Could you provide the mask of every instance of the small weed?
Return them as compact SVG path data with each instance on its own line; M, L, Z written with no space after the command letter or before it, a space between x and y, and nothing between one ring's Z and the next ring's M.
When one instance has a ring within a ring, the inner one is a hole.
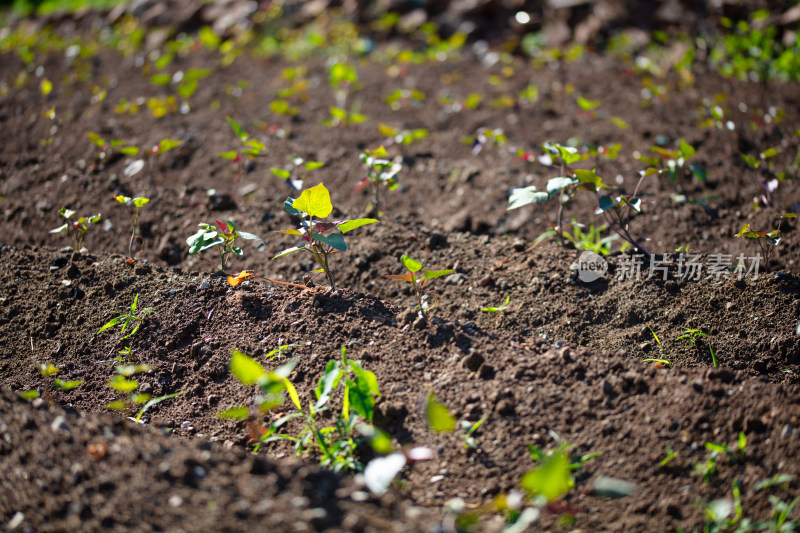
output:
M407 282L412 284L414 288L414 293L417 303L416 307L423 316L429 307L426 301L427 295L422 292L425 282L428 280L454 273L453 269L433 271L422 269L422 263L404 254L401 258L401 262L408 272L400 275L385 275L384 277Z
M670 448L667 448L667 452L665 458L660 461L659 466L662 468L666 466L673 460L678 457L678 454Z
M663 358L651 358L641 360L644 362L652 362L656 363L656 367L659 368L663 365L669 368L673 368L670 362L667 358L667 354L665 349L661 341L657 335L652 329L648 327L649 328L654 339L657 343L660 349Z
M121 323L120 333L121 337L120 340L125 340L133 337L139 330L147 314L154 313L154 310L150 308L144 308L137 315L137 305L139 293L137 293L131 305L128 313L124 313L112 319L102 326L98 332L98 334ZM130 340L125 347L118 353L125 356L126 358L132 356L132 344Z
M219 153L219 157L230 160L236 165L236 173L234 179L234 183L238 181L244 169L246 159L254 159L263 155L266 150L266 145L257 139L251 136L241 125L229 116L225 117L231 129L239 140L241 144L240 150L235 150Z
M50 233L57 233L65 231L69 234L74 245L73 249L76 253L84 250L83 246L83 242L90 228L95 224L101 221L102 217L100 213L94 216L88 217L81 217L76 220L71 219L75 212L63 206L59 211L59 215L66 219L66 223L50 231Z

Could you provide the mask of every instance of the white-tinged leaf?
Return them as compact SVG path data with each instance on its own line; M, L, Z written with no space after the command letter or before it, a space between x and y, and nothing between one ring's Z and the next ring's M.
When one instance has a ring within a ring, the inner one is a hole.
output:
M364 477L365 483L371 492L379 496L385 493L397 474L402 470L406 463L406 458L404 454L400 453L394 453L385 457L379 457L372 460L368 463L364 471Z
M124 176L131 177L139 173L143 169L145 165L145 161L143 159L139 159L131 162L127 165L123 171Z
M281 252L273 257L271 258L274 259L285 256L298 251L306 248L306 244L305 243L303 244L286 249Z
M509 200L508 210L516 209L532 203L539 203L547 201L550 195L546 192L537 192L535 186L530 186L528 187L514 189L511 194Z

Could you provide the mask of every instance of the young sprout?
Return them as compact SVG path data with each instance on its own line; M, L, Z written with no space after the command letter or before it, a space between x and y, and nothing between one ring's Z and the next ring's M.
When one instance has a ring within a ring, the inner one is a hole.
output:
M99 222L103 218L99 212L96 216L86 217L81 217L75 221L70 219L76 212L64 207L59 210L59 215L66 219L67 222L61 226L50 231L50 233L58 233L66 230L70 236L74 246L73 250L80 253L83 249L82 244L91 226Z
M294 191L301 190L304 182L309 172L315 170L324 166L324 163L315 161L305 161L301 158L296 156L291 156L291 166L289 169L272 167L270 170L275 176L288 182ZM298 169L302 169L299 176L291 177Z
M649 328L653 337L657 343L660 349L662 354L662 358L650 358L641 360L644 362L652 362L656 363L656 367L659 368L662 366L665 366L669 368L673 368L671 364L667 357L666 351L662 343L656 333L652 329L648 327Z
M234 181L237 182L243 171L245 158L252 159L263 155L266 150L265 144L254 138L237 122L229 116L225 116L230 127L241 143L241 149L219 153L217 156L230 160L237 166Z
M776 229L769 232L753 230L747 222L737 234L735 238L744 237L755 239L764 255L765 259L765 270L769 274L769 263L771 255L774 249L780 242L781 227L784 219L789 218L796 218L796 213L788 213L780 216L778 220L778 225Z
M426 281L432 279L454 273L453 269L433 271L422 269L422 263L404 254L401 258L401 262L408 271L406 274L398 275L385 275L384 277L407 282L413 284L415 297L417 301L417 307L422 315L425 315L425 310L428 306L424 301L427 295L423 295L422 290Z
M186 241L189 247L189 255L194 255L207 249L216 247L218 251L220 260L220 266L218 270L224 272L228 259L231 254L239 256L243 256L243 250L234 243L240 237L247 240L255 240L264 245L263 241L257 236L250 233L238 231L234 223L229 220L225 223L215 219L216 227L206 223L197 224L200 228L195 234L187 238Z
M685 333L677 337L677 340L683 339L687 339L687 344L694 346L698 340L702 337L708 337L708 335L701 330L697 329L688 328L684 328Z
M329 230L337 229L343 234L362 226L379 221L375 219L365 218L350 220L339 220L331 222L324 222L320 220L330 215L333 210L329 191L321 184L302 191L301 195L296 199L289 197L284 203L284 208L289 215L301 217L300 228L281 231L278 233L301 236L304 242L300 244L284 250L271 259L275 259L302 250L311 254L321 268L315 272L323 272L328 280L332 290L336 290L335 279L329 265L329 256L335 253L347 251L347 246L343 236L335 233L326 234Z
M496 313L504 310L509 307L510 300L510 296L508 296L502 305L498 306L485 307L481 309L482 312L491 313Z
M381 216L380 202L379 193L381 186L385 186L389 191L396 189L398 185L398 180L397 176L402 168L402 164L398 161L391 161L386 158L388 155L384 147L382 146L373 151L366 150L360 154L360 160L366 167L367 174L358 184L354 190L356 192L368 184L372 192L372 202L367 206L367 210Z
M115 200L126 207L132 228L132 232L129 244L129 250L128 254L131 259L133 258L132 250L133 244L136 239L136 231L139 218L139 208L150 201L148 198L142 197L133 198L119 195L114 195Z

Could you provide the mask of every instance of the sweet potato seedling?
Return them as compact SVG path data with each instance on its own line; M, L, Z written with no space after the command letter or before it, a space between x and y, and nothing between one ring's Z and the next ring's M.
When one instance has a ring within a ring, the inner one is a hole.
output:
M329 264L329 259L332 254L347 251L347 246L343 236L335 233L326 233L336 228L343 234L362 226L379 221L375 219L365 218L350 220L339 220L331 222L324 222L320 220L330 215L333 211L329 191L321 184L302 191L301 195L296 199L289 197L284 203L284 208L289 215L301 217L300 228L280 231L279 233L300 236L304 242L296 246L285 249L271 259L275 259L300 251L304 251L310 253L321 268L315 272L323 272L328 280L332 290L336 290L335 279Z
M137 237L136 234L137 226L139 218L139 208L150 201L148 198L142 197L133 198L119 195L114 195L115 200L126 207L132 229L131 237L129 243L128 255L131 259L134 257L132 253L133 244Z
M427 303L427 294L423 294L423 289L426 281L432 279L451 274L455 272L453 269L441 270L436 271L426 270L422 268L422 263L404 254L400 260L408 272L400 275L385 275L384 277L411 283L414 288L414 293L417 303L416 307L423 316L425 313L426 309L430 307Z
M50 233L59 233L66 230L74 245L73 250L80 253L83 249L83 242L90 228L95 224L101 221L102 217L100 213L94 216L86 217L81 217L76 220L71 219L75 212L63 206L59 211L59 215L66 219L66 223L50 231Z
M228 260L231 255L243 256L243 249L236 245L237 238L257 241L264 244L260 238L253 234L237 230L234 222L229 220L225 223L215 219L216 226L200 222L198 231L186 239L189 249L189 255L194 255L212 248L217 248L220 261L219 271L224 271Z
M114 153L131 156L135 156L139 154L140 149L136 146L130 144L123 140L117 139L108 140L93 132L88 132L87 137L90 141L98 150L96 157L96 164L100 165Z
M399 131L385 124L380 123L379 126L380 133L386 137L384 145L400 144L409 145L417 141L424 140L429 136L429 132L427 129L421 128L410 130L405 130Z
M354 190L356 192L364 187L368 185L372 193L371 202L367 207L367 211L376 213L379 218L382 214L380 200L380 191L381 187L385 187L390 191L396 189L398 185L398 175L402 168L401 162L396 160L394 161L387 159L388 154L383 146L373 151L366 150L359 155L361 162L366 166L366 176L362 178Z
M765 259L765 269L767 273L771 272L769 264L771 255L774 249L780 242L781 227L784 219L789 218L796 218L796 213L787 213L778 217L778 224L776 229L769 232L763 231L754 231L747 222L740 230L735 237L745 237L755 239L764 255Z
M678 150L669 150L660 146L652 146L648 149L657 155L655 157L647 156L641 156L637 157L638 160L648 165L656 167L661 166L667 173L672 184L675 185L683 175L685 167L689 159L695 156L696 152L695 148L683 139L680 139ZM688 166L691 173L698 181L703 182L707 181L707 170L691 162Z

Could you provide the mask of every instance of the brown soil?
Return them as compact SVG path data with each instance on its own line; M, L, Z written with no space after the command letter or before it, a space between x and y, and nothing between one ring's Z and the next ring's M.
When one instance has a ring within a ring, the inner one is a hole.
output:
M581 454L600 453L585 464L566 500L576 521L569 527L548 513L538 523L543 530L665 531L703 526L705 502L730 497L734 480L741 481L743 513L757 522L770 518L770 494L788 502L800 491L800 240L794 220L783 225L783 240L758 278L680 280L674 267L667 281L618 279L623 256L614 253L606 278L584 284L571 268L580 253L551 242L530 246L548 224L539 206L507 211L509 189L534 184L541 190L559 171L519 159L508 146L536 151L544 141L623 145L618 159L601 162L597 172L630 193L642 164L632 157L664 137L669 148L683 138L698 150L694 162L708 170L708 181L652 175L643 184L644 211L631 225L658 256L689 245L693 254L756 254L755 242L733 237L743 224L770 229L777 215L799 210L800 188L796 175L782 182L769 207L751 208L762 186L738 155L782 146L773 164L790 172L799 146L800 94L796 83L747 84L700 71L690 87L671 74L657 82L669 88L665 98L647 105L641 99L642 78L622 61L588 54L555 70L514 58L510 78L465 52L462 59L404 66L396 76L377 58L358 63L363 87L349 96L369 120L333 130L320 124L334 103L323 58L306 61L310 83L293 119L273 114L267 104L287 82L280 75L288 60L242 57L222 68L217 54L199 49L175 60L168 69L213 68L191 100L191 112L154 119L145 108L137 116L114 113L117 102L160 93L131 58L103 49L91 60L86 81L61 82L76 72L61 53L40 54L35 61L56 87L45 97L35 76L17 88L13 82L25 67L16 53L3 53L0 66L0 162L1 228L0 373L6 393L0 396L0 522L32 531L95 530L243 530L267 526L278 530L411 531L449 527L445 503L458 496L473 510L519 486L520 476L535 466L526 447L554 448L553 431ZM375 420L398 444L432 447L437 457L405 468L390 493L379 498L367 494L359 479L326 472L311 457L295 458L287 445L266 445L253 456L246 424L218 419L219 411L252 400L252 391L234 380L227 365L235 347L267 364L265 353L290 342L298 365L290 377L302 398L311 400L318 378L342 346L377 376L381 390ZM350 194L364 173L357 154L380 145L379 122L399 129L428 128L428 140L387 149L404 158L399 188L387 194L382 222L348 233L350 250L332 260L342 288L333 293L319 276L308 290L248 281L234 288L196 256L188 256L185 241L199 222L230 219L265 240L264 248L247 243L228 271L252 269L270 278L301 284L313 265L304 257L268 258L294 243L276 231L293 226L281 205L292 190L268 171L296 155L326 163L306 180L309 186L325 181L340 219L363 215L367 193ZM104 323L128 308L137 294L139 306L153 308L133 342L133 360L152 367L139 380L156 395L184 391L146 412L144 426L107 412L114 358L122 345L115 330L97 333ZM130 158L97 159L88 131L141 146L175 137L184 145L157 158L152 179L123 173ZM430 282L437 304L426 321L415 316L410 289L382 275L400 273L403 252L434 269L454 268L457 274ZM478 449L464 452L462 433L436 434L427 428L422 407L431 390L460 420L486 420L475 435ZM86 237L87 252L73 254L63 234L53 235L62 205L86 215L102 212L105 220ZM226 114L267 143L267 155L250 163L243 175L216 154L237 147ZM48 361L60 368L59 378L84 380L76 390L53 394L52 402L20 400L15 393L45 387L37 366ZM129 221L113 195L149 196L140 224L142 253L128 261ZM716 473L706 483L693 467L707 463L706 442L735 443L741 431L748 437L743 458L720 456ZM704 100L724 92L735 132L698 127ZM617 500L601 499L591 488L600 475L622 479L638 486L636 494ZM503 128L509 144L486 147L476 156L462 140L480 127ZM424 103L392 112L383 99L397 87L418 88L428 96ZM515 95L532 82L540 88L539 103L495 109L489 103L502 94ZM449 113L438 100L445 91L458 101L475 92L486 95L479 107ZM572 83L576 95L602 101L597 117L580 112L574 98L554 89ZM565 216L589 224L594 201L587 196L569 204ZM788 484L757 491L757 483L780 473L795 476ZM782 119L750 129L770 105L785 113ZM677 339L688 327L709 334L694 346ZM669 358L674 368L657 368L641 358ZM502 519L488 513L481 527L499 529ZM508 298L511 306L495 314L481 311ZM106 87L105 101L93 102L94 85ZM242 80L249 82L239 97L226 89ZM629 122L628 130L613 125L611 115ZM272 124L285 129L285 139L273 134ZM669 448L678 456L661 467ZM712 368L710 346L720 361ZM43 115L54 106L55 121Z

